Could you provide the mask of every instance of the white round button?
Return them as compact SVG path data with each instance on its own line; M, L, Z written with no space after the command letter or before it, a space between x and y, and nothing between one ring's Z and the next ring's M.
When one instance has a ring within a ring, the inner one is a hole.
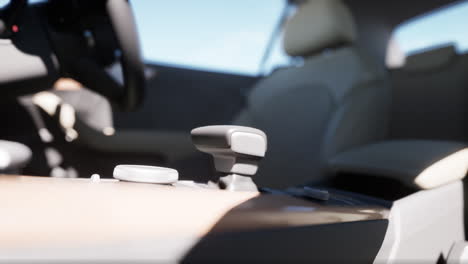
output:
M119 165L114 168L113 177L120 180L132 182L148 183L163 184L169 184L174 183L178 181L178 171L173 169L162 167L145 166L133 165Z

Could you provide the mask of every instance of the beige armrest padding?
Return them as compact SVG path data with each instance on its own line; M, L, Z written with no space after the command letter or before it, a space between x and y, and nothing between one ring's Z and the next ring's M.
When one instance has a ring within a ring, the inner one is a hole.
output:
M464 143L423 140L399 140L397 141L387 141L365 146L341 153L330 160L328 164L330 169L334 172L360 173L368 175L382 176L396 179L413 186L423 189L429 189L438 187L454 181L462 179L466 176L468 169L468 148Z
M83 263L113 263L117 262L128 263L177 263L202 237L206 235L221 218L233 208L260 194L256 192L230 192L218 190L205 190L149 184L143 184L104 180L93 182L88 179L65 179L42 177L30 177L0 176L0 200L4 202L0 209L0 263L29 263L33 262L56 263L78 262Z

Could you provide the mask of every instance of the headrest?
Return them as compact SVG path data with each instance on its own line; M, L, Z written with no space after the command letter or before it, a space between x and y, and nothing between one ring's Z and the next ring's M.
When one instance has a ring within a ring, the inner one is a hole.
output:
M454 44L451 44L435 48L415 54L411 55L406 58L406 63L404 69L408 71L422 71L429 70L441 67L445 65L451 61L457 54L455 48Z
M305 57L322 51L328 48L334 48L343 45L352 44L355 40L357 34L353 17L349 9L339 0L306 0L300 2L296 12L287 22L285 27L284 44L285 51L292 56L301 56Z

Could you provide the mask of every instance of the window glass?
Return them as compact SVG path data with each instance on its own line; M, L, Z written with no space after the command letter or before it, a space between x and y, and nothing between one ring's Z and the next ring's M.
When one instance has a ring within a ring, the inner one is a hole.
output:
M468 1L463 1L416 18L402 24L395 30L392 40L389 45L388 55L387 60L390 64L395 63L397 64L402 62L406 56L439 46L453 43L459 53L464 53L468 52Z
M13 1L11 0L0 0L0 8L2 8L6 6L10 1ZM30 0L27 2L32 3L37 3L47 1L45 0ZM16 0L12 0L14 1Z
M266 69L272 69L278 64L285 63L288 59L282 51L279 39L275 40L275 45L264 69L260 69L262 60L269 42L286 4L286 0L199 0L195 1L139 0L132 0L145 59L160 64L164 64L204 70L249 75L257 75Z
M8 4L9 2L9 0L0 0L0 8L2 8Z

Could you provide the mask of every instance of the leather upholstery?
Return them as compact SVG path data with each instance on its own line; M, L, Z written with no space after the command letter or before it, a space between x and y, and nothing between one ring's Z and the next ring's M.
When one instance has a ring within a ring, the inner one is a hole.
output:
M409 71L425 71L437 69L445 66L455 59L457 55L454 44L449 44L451 45L447 45L433 49L408 56L405 63L404 70Z
M341 47L354 42L357 34L354 21L351 13L343 3L339 0L308 0L301 2L295 15L288 20L285 27L284 44L285 51L292 56L308 56L320 52L324 49Z
M421 189L431 189L462 179L466 176L468 169L468 149L465 144L456 142L420 140L396 140L382 142L358 148L339 154L329 162L330 169L336 172L356 173L374 176L381 176L395 178L408 185Z
M455 54L455 47L449 45L409 56L407 63L404 67L391 71L393 100L391 130L391 138L410 138L457 141L468 142L467 108L468 100L468 76L467 72L468 66L468 54Z
M389 103L389 94L384 75L359 51L350 44L324 53L304 57L304 64L300 67L293 67L279 70L261 81L251 90L246 108L239 115L234 124L250 126L263 130L268 136L269 142L266 157L261 163L255 181L262 186L281 188L299 184L318 182L326 178L326 161L338 153L362 145L383 139L386 134ZM295 16L291 18L286 30L287 48L290 54L301 55L309 54L315 51L332 48L339 43L350 43L355 36L351 29L337 29L346 21L353 24L348 11L341 2L334 0L311 0L300 6ZM327 20L321 23L314 23L314 16L318 11L320 19ZM294 26L304 27L293 33ZM291 37L298 44L292 47ZM306 33L312 33L306 37L302 37ZM305 33L299 34L300 30Z

